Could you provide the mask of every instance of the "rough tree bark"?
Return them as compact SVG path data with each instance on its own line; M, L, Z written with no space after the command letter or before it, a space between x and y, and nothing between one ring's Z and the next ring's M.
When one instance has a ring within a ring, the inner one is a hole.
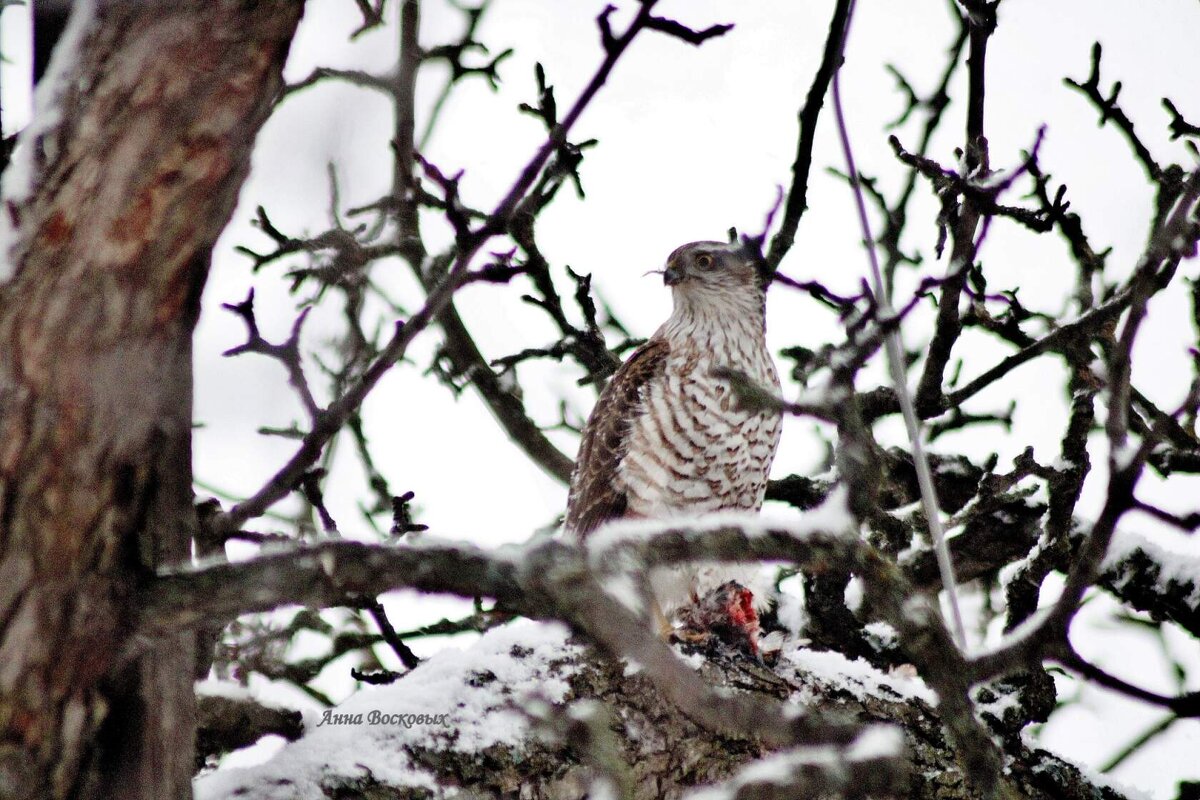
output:
M77 3L79 37L57 64L59 122L25 145L35 170L30 197L7 202L3 210L18 233L9 257L14 273L0 294L0 797L190 797L194 716L190 634L170 636L129 660L131 620L144 579L157 566L187 559L193 519L190 470L191 338L212 245L227 222L248 169L251 145L281 86L281 69L303 5L299 0Z
M477 664L464 670L437 656L388 687L364 689L353 705L331 710L343 715L325 724L314 715L302 739L284 752L281 764L212 773L200 779L201 793L210 800L244 797L364 797L409 800L447 797L576 800L608 795L650 800L699 800L698 788L717 783L724 789L706 798L903 797L913 800L976 800L982 796L967 781L926 688L899 673L887 674L861 661L801 648L772 667L719 651L690 656L705 682L731 694L785 702L798 713L811 712L856 732L862 724L890 730L898 737L899 754L843 743L812 747L787 770L742 769L757 758L788 757L754 737L724 735L705 728L669 700L643 672L585 646L563 646L554 657L517 631L492 631L476 648L498 649L488 641L497 634L513 641L504 669L492 671L473 661L471 649L454 658ZM983 719L1003 746L1005 767L1023 799L1050 800L1066 797L1123 800L1122 793L1096 783L1073 765L1021 741L1022 708L993 694L980 696ZM215 754L244 744L245 720L261 720L257 732L298 738L295 723L272 710L210 696L204 705L225 707L206 716L213 724L206 742ZM367 709L394 715L429 709L431 695L445 722L370 723ZM354 757L323 760L347 734L353 739ZM527 726L496 720L518 709ZM562 696L546 697L541 688L565 683ZM496 726L521 731L493 743ZM220 713L243 723L236 729L219 721ZM605 783L626 793L604 794ZM1053 705L1053 692L1037 701ZM426 673L436 671L444 676L433 682Z

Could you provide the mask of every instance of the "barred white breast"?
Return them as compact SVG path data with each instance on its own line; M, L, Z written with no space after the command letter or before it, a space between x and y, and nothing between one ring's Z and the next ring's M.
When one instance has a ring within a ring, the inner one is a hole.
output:
M566 531L582 540L606 519L629 517L660 519L724 510L758 511L762 504L781 429L779 413L742 408L728 380L715 373L720 367L739 371L764 388L779 390L779 381L765 341L765 291L758 264L739 246L702 241L677 249L669 259L663 276L675 295L672 317L614 375L589 419L574 472L566 522ZM683 570L659 570L651 579L664 613L730 579L749 585L747 569L705 564Z

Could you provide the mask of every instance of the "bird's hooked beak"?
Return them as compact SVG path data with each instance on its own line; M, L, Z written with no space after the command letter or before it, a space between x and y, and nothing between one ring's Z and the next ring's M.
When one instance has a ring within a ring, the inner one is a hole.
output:
M684 277L683 268L676 263L673 263L668 265L663 272L664 282L665 286L674 286L680 283Z

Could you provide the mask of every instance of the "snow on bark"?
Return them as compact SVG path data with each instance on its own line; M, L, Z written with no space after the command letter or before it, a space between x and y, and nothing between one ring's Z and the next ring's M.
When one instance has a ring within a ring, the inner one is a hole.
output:
M1154 565L1152 586L1160 593L1166 595L1177 593L1194 611L1200 603L1200 549L1194 547L1172 547L1165 543L1156 542L1141 534L1125 530L1115 532L1101 567L1101 571L1114 573L1113 588L1119 590L1133 580L1133 575L1124 573L1123 566L1138 557Z
M445 649L390 686L365 688L334 709L305 718L306 734L299 740L286 746L268 762L255 767L217 771L198 777L195 786L197 800L252 796L256 798L325 798L323 786L332 781L366 776L392 786L435 789L437 777L413 758L414 751L453 751L477 754L497 745L518 748L530 738L530 723L521 706L536 699L559 704L569 692L568 679L577 671L580 648L568 642L566 628L558 624L523 622L492 630L467 650Z
M666 532L685 529L693 534L733 527L742 530L751 536L761 536L769 532L782 530L799 539L816 534L837 534L856 529L856 523L848 508L846 489L837 486L819 506L803 512L788 508L768 508L757 514L738 512L718 512L696 516L680 516L657 520L635 519L621 519L605 525L588 538L588 549L594 563L601 560L624 543L641 541Z
M902 673L891 674L883 673L861 658L852 659L838 652L799 648L785 654L782 659L785 665L799 675L807 675L819 681L823 689L830 687L846 692L861 700L871 697L897 699L918 698L932 705L937 703L936 695L920 678ZM803 702L804 698L796 694L793 698L798 702Z
M521 797L530 800L581 800L594 794L607 776L586 740L550 733L548 719L575 720L602 708L602 729L614 738L602 753L632 787L634 798L786 798L844 792L938 800L975 798L949 744L927 685L903 671L887 672L835 653L792 646L772 669L750 659L680 654L718 690L783 700L797 717L842 720L859 728L848 739L772 751L752 737L727 736L702 728L685 711L667 701L645 673L572 642L558 624L523 622L492 630L467 650L441 652L388 688L367 688L325 715L309 715L307 734L260 766L211 772L196 781L197 800L234 798L423 797ZM1005 751L1007 769L1024 797L1040 800L1066 796L1093 796L1121 800L1119 791L1095 791L1094 783L1067 762L1019 741L1008 741ZM390 716L389 724L371 724L371 713Z

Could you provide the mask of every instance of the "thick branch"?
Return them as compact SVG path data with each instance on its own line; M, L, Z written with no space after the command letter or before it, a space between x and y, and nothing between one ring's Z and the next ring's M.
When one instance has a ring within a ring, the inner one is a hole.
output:
M166 631L191 628L217 620L231 620L240 614L269 610L285 605L331 606L341 604L351 595L375 596L402 587L434 593L453 593L464 597L487 596L512 607L521 608L523 595L519 587L515 565L469 545L446 545L386 547L350 541L329 541L310 547L273 552L243 563L218 563L164 573L149 583L138 616L138 627L145 637L154 637Z

